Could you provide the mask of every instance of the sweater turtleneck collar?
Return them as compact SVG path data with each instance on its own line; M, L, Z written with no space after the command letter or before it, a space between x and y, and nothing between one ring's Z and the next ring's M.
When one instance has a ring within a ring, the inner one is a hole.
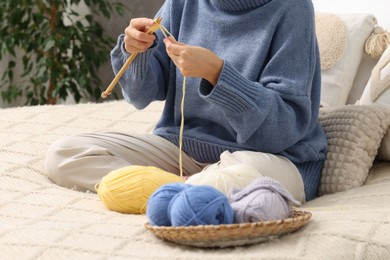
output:
M222 10L226 11L230 11L234 12L251 10L263 5L273 0L210 0L213 5Z

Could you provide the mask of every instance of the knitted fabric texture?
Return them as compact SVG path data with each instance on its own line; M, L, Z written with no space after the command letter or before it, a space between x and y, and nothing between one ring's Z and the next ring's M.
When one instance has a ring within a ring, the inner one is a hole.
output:
M225 11L236 12L250 10L254 9L265 4L266 4L272 0L210 0L211 3L218 8Z
M44 159L49 145L58 138L72 134L108 131L119 132L128 131L132 134L150 133L161 114L163 107L162 102L155 102L140 112L123 101L110 102L67 105L22 107L5 109L0 109L0 202L0 258L5 259L145 259L168 260L174 258L184 260L200 259L204 260L271 259L316 259L320 257L324 259L390 259L390 242L388 238L390 207L390 163L375 164L364 186L343 192L328 195L308 202L300 209L310 211L314 216L305 228L272 241L249 247L232 247L215 250L201 250L196 248L165 243L146 230L143 226L148 220L146 215L132 215L116 213L106 209L96 194L80 192L62 188L50 181L44 169Z
M367 177L376 155L381 142L390 125L390 107L375 105L349 105L335 108L322 108L320 115L320 120L325 130L327 136L329 148L326 161L322 171L322 175L320 185L320 195L348 190L362 186Z

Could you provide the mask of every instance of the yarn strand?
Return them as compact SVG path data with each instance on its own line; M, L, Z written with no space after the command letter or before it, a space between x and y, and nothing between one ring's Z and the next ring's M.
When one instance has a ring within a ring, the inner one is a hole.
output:
M186 87L186 77L184 77L183 82L182 91L181 110L181 121L179 137L179 163L180 173L180 177L183 177L182 156L182 146L183 142L184 124L184 106Z
M184 106L186 87L186 77L184 77L183 80L182 90L181 109L181 121L179 133L179 167L180 177L183 177L182 148L183 144L184 126ZM157 25L164 36L166 39L169 35L170 36L176 41L175 37L169 32L167 28L162 25L163 24L158 23L158 25Z

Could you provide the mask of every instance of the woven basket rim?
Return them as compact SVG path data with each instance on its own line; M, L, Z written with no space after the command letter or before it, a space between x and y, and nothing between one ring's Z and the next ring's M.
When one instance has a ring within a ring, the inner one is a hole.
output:
M151 226L149 223L145 223L144 227L150 231L159 238L163 240L185 245L189 245L199 247L223 247L245 245L263 242L281 235L283 234L292 232L307 224L312 216L311 212L294 210L289 218L269 221L264 221L249 223L242 223L215 225L181 226L176 227L168 226Z

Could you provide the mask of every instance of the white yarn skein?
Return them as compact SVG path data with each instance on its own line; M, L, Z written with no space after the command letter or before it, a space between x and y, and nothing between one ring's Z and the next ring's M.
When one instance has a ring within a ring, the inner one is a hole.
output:
M230 194L233 189L242 189L254 180L262 176L262 174L252 166L241 164L230 165L226 167L220 167L216 164L206 168L201 172L200 172L189 177L186 181L186 183L194 185L208 185L215 188L223 193L227 196Z

